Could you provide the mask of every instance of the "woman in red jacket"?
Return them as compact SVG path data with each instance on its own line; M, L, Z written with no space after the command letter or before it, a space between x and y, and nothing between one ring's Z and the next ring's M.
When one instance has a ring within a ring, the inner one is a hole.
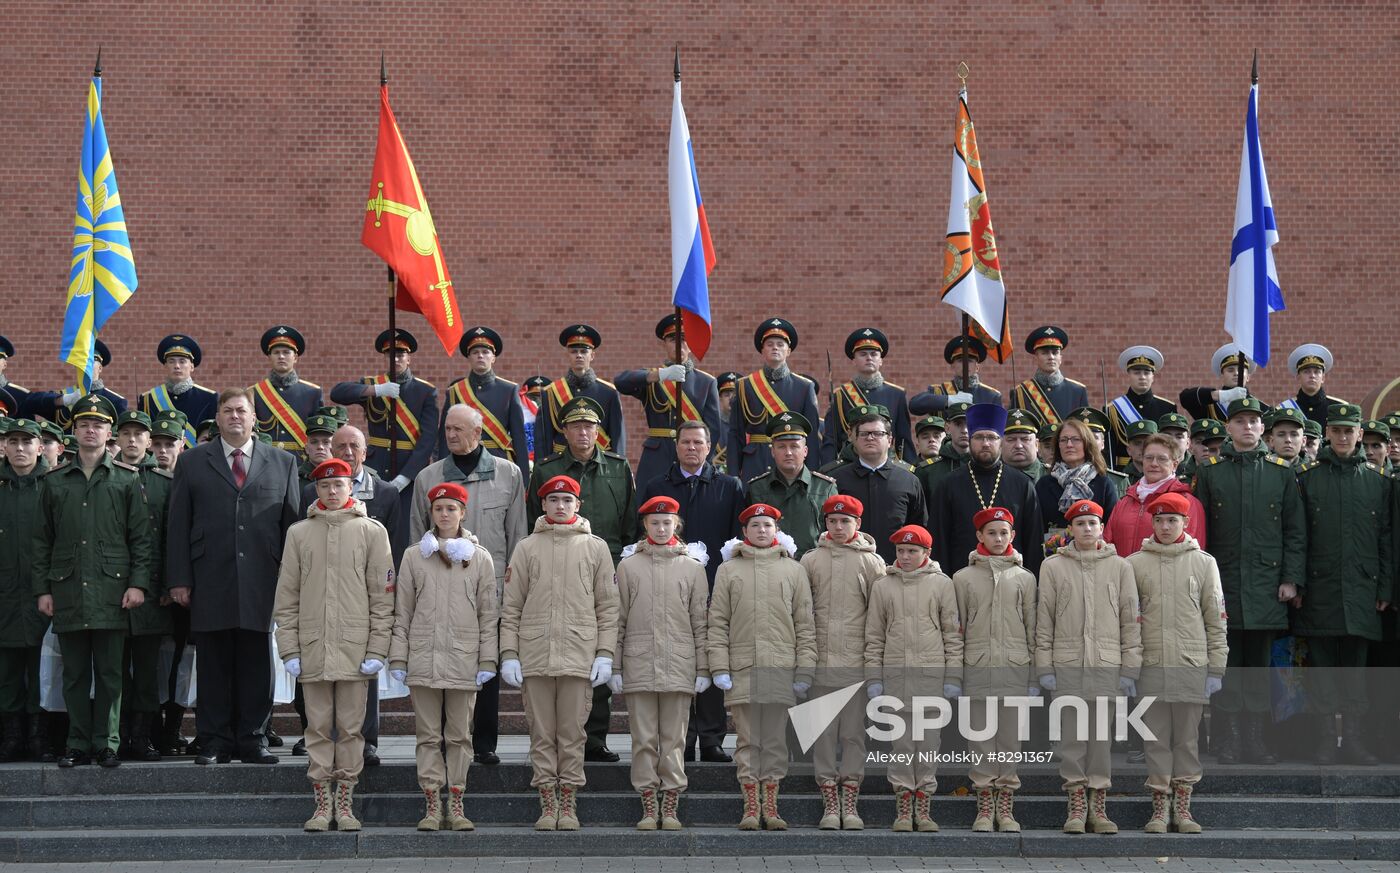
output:
M1115 505L1105 526L1104 540L1114 544L1119 556L1125 557L1139 551L1144 540L1153 537L1152 517L1146 508L1156 497L1169 493L1179 493L1186 497L1191 508L1186 532L1199 543L1202 550L1207 548L1203 508L1192 493L1189 485L1176 479L1176 470L1181 460L1179 445L1167 435L1153 434L1144 443L1142 462L1143 477L1129 488L1126 494Z

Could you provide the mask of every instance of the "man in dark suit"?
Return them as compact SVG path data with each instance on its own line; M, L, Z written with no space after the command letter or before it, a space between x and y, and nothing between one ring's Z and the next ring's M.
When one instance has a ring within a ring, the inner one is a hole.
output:
M224 763L235 753L246 763L274 763L278 760L263 748L263 729L272 705L270 632L273 603L286 531L300 516L300 493L295 456L253 438L255 415L252 396L246 389L228 389L219 394L216 416L219 437L186 452L175 469L167 529L167 586L173 601L191 610L191 628L198 646L199 694L196 723L201 751L196 764Z

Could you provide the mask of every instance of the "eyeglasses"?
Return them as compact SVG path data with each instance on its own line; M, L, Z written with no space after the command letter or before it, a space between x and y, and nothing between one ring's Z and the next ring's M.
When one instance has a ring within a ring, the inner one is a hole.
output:
M1169 457L1164 455L1144 455L1142 459L1144 463L1157 464L1164 465L1169 463L1173 460Z
M875 439L887 437L891 434L887 431L879 430L877 431L864 431L857 434L858 437L864 439Z
M1058 439L1059 444L1064 445L1078 445L1083 444L1084 440L1080 437L1076 436L1065 436Z

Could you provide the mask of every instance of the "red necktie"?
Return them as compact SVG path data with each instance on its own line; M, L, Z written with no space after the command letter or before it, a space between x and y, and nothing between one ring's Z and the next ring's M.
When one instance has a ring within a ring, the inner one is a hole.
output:
M241 489L246 481L247 472L243 460L243 453L241 449L235 449L232 453L232 474L237 488Z

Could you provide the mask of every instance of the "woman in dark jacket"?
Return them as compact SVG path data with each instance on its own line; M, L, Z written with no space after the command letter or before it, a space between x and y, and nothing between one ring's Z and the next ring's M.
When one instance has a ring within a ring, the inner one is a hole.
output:
M1068 525L1063 512L1082 498L1093 500L1103 508L1105 518L1109 517L1118 498L1115 485L1107 475L1107 466L1087 424L1077 419L1069 419L1059 425L1055 433L1053 462L1047 472L1036 482L1036 493L1046 527L1047 540L1064 532Z

